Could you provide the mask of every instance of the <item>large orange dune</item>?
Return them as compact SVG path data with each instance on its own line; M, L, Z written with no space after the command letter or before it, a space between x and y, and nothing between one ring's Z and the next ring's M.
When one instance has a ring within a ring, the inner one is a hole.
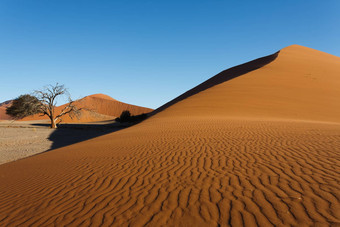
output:
M121 112L126 110L130 111L131 114L136 115L144 113L148 113L152 111L152 109L138 106L125 103L118 101L114 99L109 96L102 94L94 94L75 101L75 105L80 108L82 108L78 117L75 116L71 117L69 115L65 115L61 118L63 122L90 122L108 120L113 119L120 116ZM47 115L43 116L39 114L23 118L22 121L39 120L44 119L48 119ZM65 104L56 108L56 113L60 113L67 104Z
M50 225L91 226L290 226L319 226L340 225L340 219L340 58L295 44L273 55L224 71L155 111L152 117L135 126L73 145L0 166L0 223L4 226L46 226Z
M158 112L164 108L168 108L164 113L158 114L157 117L165 116L220 116L239 117L262 118L266 119L270 118L304 120L327 121L340 123L340 58L329 54L298 45L294 45L283 49L277 53L224 71L155 111ZM242 75L231 80L230 78L253 69L255 70ZM208 89L210 80L214 80L215 86ZM199 94L191 96L191 94L198 91ZM185 99L177 103L177 99ZM257 67L261 67L260 69L256 70ZM173 102L177 104L172 106Z

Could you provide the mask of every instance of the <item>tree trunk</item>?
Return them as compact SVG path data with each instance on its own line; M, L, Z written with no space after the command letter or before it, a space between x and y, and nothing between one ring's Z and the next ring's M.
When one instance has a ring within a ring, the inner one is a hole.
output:
M57 126L55 120L56 119L51 118L51 126L49 126L53 129L57 128Z

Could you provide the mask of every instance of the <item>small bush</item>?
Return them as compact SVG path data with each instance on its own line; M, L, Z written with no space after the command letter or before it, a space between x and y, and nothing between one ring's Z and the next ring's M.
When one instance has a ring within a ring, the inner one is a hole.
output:
M121 122L129 122L131 119L131 113L127 110L126 110L122 112L119 118Z
M16 119L22 119L22 118L42 112L41 110L42 104L36 97L31 95L26 94L20 96L14 100L13 101L12 105L10 106L6 109L6 113Z
M139 122L146 119L147 118L147 114L144 113L139 115L131 115L131 113L127 110L126 110L122 112L119 118L116 118L115 120L121 123L127 122L128 123L134 123Z

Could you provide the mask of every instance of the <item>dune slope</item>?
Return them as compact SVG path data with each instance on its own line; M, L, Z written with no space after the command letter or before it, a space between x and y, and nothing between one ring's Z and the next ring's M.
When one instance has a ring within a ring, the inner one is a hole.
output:
M0 120L11 120L12 118L12 117L6 114L6 108L11 105L11 101L5 101L7 102L0 103Z
M276 59L262 67L216 85L169 105L147 120L133 127L36 156L0 166L0 222L4 225L80 225L103 226L232 226L333 225L340 224L340 185L340 128L337 105L330 101L339 97L340 91L332 86L340 81L336 74L340 68L339 58L299 46L291 46L280 51ZM313 67L309 72L317 79L322 78L317 84L305 74L311 60ZM305 102L308 94L315 102ZM333 94L329 101L324 94ZM315 110L322 101L322 110ZM326 84L330 85L329 89L322 87Z
M264 64L260 69L252 71L229 81L217 85L205 90L205 85L199 88L201 92L193 96L189 96L175 105L168 105L166 111L157 115L157 117L175 116L221 116L238 117L292 119L321 121L340 122L340 58L335 56L305 47L294 45L281 50L276 58L268 64ZM248 63L238 66L246 69L238 69L244 71L253 66ZM221 77L227 78L229 69L217 75ZM267 56L273 59L275 55Z

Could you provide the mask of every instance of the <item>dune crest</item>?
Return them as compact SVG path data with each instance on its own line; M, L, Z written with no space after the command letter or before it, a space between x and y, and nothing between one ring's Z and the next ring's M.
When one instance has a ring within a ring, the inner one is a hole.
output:
M87 96L85 97L92 98L106 99L108 100L117 101L119 100L113 99L113 98L109 96L104 94L98 93L99 94L95 94Z
M340 58L326 53L309 48L296 45L292 45L281 50L276 57L272 56L270 62L261 67L222 83L218 83L207 90L201 89L195 96L190 96L173 106L170 105L179 98L169 102L168 108L166 112L157 114L157 117L180 116L199 116L214 115L235 117L270 118L324 121L335 122L340 122ZM252 66L252 62L249 62L236 67L246 68L241 70L245 71ZM215 76L217 77L229 70L227 70Z
M211 86L174 101L149 119L129 128L29 158L0 166L0 224L13 226L28 225L44 226L51 225L124 226L285 226L340 225L340 185L340 162L339 87L340 58L296 45L282 49L274 60L237 77Z
M195 87L167 103L156 109L152 114L155 114L173 105L178 102L188 98L189 97L212 87L243 75L250 72L258 69L273 61L277 58L279 52L273 54L265 57L259 58L249 62L239 65L223 71Z

